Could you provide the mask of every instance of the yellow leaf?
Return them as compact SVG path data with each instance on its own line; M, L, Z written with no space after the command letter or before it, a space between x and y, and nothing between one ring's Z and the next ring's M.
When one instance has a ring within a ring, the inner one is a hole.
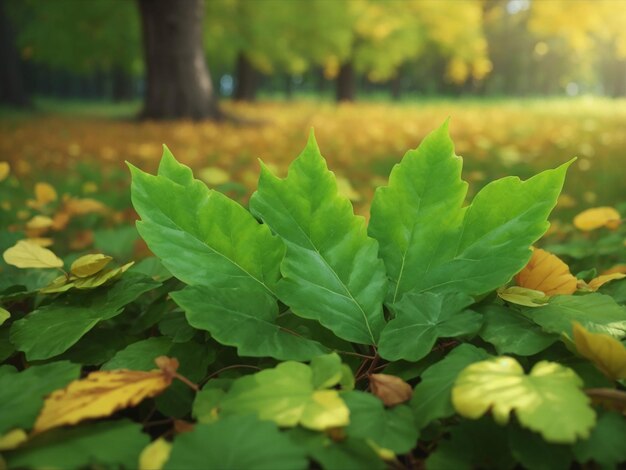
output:
M22 444L27 441L28 437L27 433L22 429L17 428L10 431L0 437L0 451L6 451L15 449Z
M619 273L626 274L626 265L621 264L623 265L617 265L601 273L603 275L607 275L615 273Z
M44 238L36 237L34 238L28 238L29 241L38 245L42 247L47 247L51 246L54 242L53 239L49 238Z
M218 167L207 167L200 170L198 173L199 178L208 184L212 186L216 186L224 184L228 182L230 178L229 173L222 169Z
M336 426L348 425L349 421L349 410L337 391L338 390L318 390L313 392L310 401L302 412L300 423L305 427L310 429L321 430L330 427L328 423L332 423Z
M3 257L6 263L21 268L63 268L63 261L59 258L51 251L27 240L22 240L17 242L14 246L8 249L4 252Z
M616 273L607 274L601 275L593 279L588 283L588 287L593 291L597 291L601 286L611 281L626 278L626 274L616 272Z
M547 303L548 299L544 292L540 291L517 286L512 286L498 291L498 296L509 303L530 307L541 307Z
M608 335L597 333L592 333L588 331L578 323L574 321L573 328L573 336L577 351L583 356L593 362L600 371L612 380L626 379L626 347L619 341Z
M65 211L70 217L76 215L84 215L90 213L104 213L108 211L108 207L99 201L89 198L78 199L76 198L70 198L65 201Z
M1 307L0 308L0 326L8 319L10 318L10 312L7 310Z
M4 180L9 176L10 172L10 164L7 162L4 161L0 162L0 181Z
M576 228L583 231L589 231L604 227L611 229L615 229L621 224L621 216L613 207L598 207L594 208L588 209L580 213L574 218L573 222Z
M178 363L177 359L172 359L161 356L155 360L161 369L148 372L125 370L100 371L92 372L84 379L73 381L65 388L54 392L48 396L34 426L33 431L39 433L55 427L66 425L72 425L90 418L106 417L118 410L135 406L145 399L156 396L168 388L176 374Z
M412 387L406 382L400 378L392 375L384 374L371 374L369 377L370 386L372 393L376 396L387 406L394 406L407 401L412 397Z
M172 444L163 438L159 438L144 448L139 457L139 470L161 470L169 458L171 452Z
M26 228L30 230L35 230L47 228L51 227L53 224L53 220L49 217L40 215L36 215L26 223Z
M134 262L130 262L118 268L104 272L99 272L92 276L84 278L76 279L74 282L74 286L78 289L89 289L101 286L103 284L120 276L134 264Z
M516 275L515 280L518 286L542 292L549 296L568 294L572 294L576 291L577 279L571 274L568 266L556 256L542 249L534 249L532 257L524 269Z
M54 201L58 198L57 193L53 186L49 184L44 182L40 182L35 184L35 195L37 203L42 206Z
M48 294L55 293L59 293L64 292L74 287L74 283L69 281L65 275L63 275L56 278L47 286L39 290L40 293Z
M112 257L101 254L89 254L79 258L72 263L70 270L71 274L79 278L83 278L91 276L101 271L112 259Z

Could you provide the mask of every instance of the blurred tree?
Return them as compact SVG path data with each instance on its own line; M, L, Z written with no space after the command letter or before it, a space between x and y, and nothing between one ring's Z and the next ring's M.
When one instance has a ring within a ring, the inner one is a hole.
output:
M13 26L9 17L5 0L0 0L0 103L18 107L25 107L30 106L31 102L25 88L23 76L21 57L15 43L14 31Z
M146 69L146 93L142 117L155 119L186 118L200 119L207 118L217 118L221 116L205 58L203 38L204 0L139 0L143 37L144 54Z

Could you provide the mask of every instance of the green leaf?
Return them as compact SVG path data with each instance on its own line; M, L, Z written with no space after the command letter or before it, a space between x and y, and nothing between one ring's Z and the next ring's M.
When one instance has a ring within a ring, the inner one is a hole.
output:
M594 333L604 333L618 339L626 337L626 308L616 303L611 297L596 293L578 296L565 295L552 298L548 304L539 309L523 309L524 315L540 326L547 332L559 334L565 333L572 338L572 322L578 322L587 330Z
M146 371L153 370L155 367L154 359L160 356L167 355L172 345L171 340L165 337L154 337L132 343L118 352L108 361L102 365L101 370L107 370L124 369Z
M0 326L7 320L11 317L10 312L5 309L1 307L0 308Z
M511 353L522 356L528 356L536 354L542 351L558 340L558 336L545 332L529 319L512 309L492 304L483 309L484 323L480 333L482 339L494 345L499 354Z
M406 295L392 307L396 317L386 325L380 337L379 352L380 356L391 361L402 359L410 361L417 361L427 355L432 349L439 337L455 337L475 333L479 330L482 322L482 316L465 308L474 303L472 298L463 294L450 294L444 295L427 292L421 294L411 293Z
M431 470L448 470L453 469L458 470L465 469L470 470L475 468L488 469L507 469L515 467L515 461L508 450L506 434L501 428L488 419L476 421L464 421L452 428L450 440L442 440L435 450L426 461L426 469Z
M382 305L387 287L384 265L378 257L378 243L368 237L364 219L354 215L350 200L339 194L335 177L328 169L312 134L308 143L298 158L290 166L286 179L277 178L263 165L261 169L258 191L253 194L250 203L251 210L285 241L287 251L280 268L284 277L278 284L278 296L296 315L318 321L342 339L363 344L375 344L384 325Z
M212 337L221 344L237 347L239 356L270 357L280 360L308 360L329 350L319 343L293 333L277 325L278 307L275 299L267 295L262 289L253 287L243 290L236 288L222 288L214 286L189 286L181 291L171 293L172 298L185 312L188 322L192 327L210 332Z
M117 352L125 347L135 338L127 336L124 331L114 328L100 328L96 327L90 331L68 350L64 353L57 357L57 359L68 360L72 362L84 365L99 365L111 359Z
M572 446L568 445L547 443L540 435L527 430L523 429L517 424L507 425L507 430L509 447L514 458L528 470L569 470L573 459Z
M370 446L363 440L350 437L336 441L326 434L307 430L300 428L295 428L287 433L292 440L300 447L304 448L310 458L320 464L324 470L356 470L360 469L377 470L385 470L387 466Z
M150 441L149 437L141 432L141 425L124 420L109 422L103 422L79 426L68 429L60 429L37 436L18 449L4 454L10 468L52 468L75 469L99 466L106 468L137 468L141 451Z
M165 148L157 176L147 174L131 165L132 181L131 191L133 204L141 219L137 224L139 232L150 248L161 260L165 267L177 278L190 285L219 285L244 289L257 285L271 294L280 275L279 266L284 250L282 242L271 234L268 227L258 223L252 215L240 205L222 194L209 189L201 181L193 179L191 170L177 162L169 151Z
M112 318L121 313L126 305L134 301L142 294L158 287L159 283L141 275L127 274L122 279L111 286L87 293L73 293L69 296L62 297L53 303L40 308L13 324L10 335L11 341L16 345L17 349L24 352L28 360L42 360L56 356L64 352L77 342L99 322Z
M572 449L579 463L584 464L592 460L606 468L612 468L619 464L626 462L626 447L624 444L626 441L626 419L618 414L611 412L603 412L600 415L596 426L587 440L577 442Z
M310 366L313 376L312 380L314 389L329 388L334 386L345 380L350 383L350 379L344 377L346 373L345 369L338 354L334 353L318 356L311 360Z
M573 443L578 438L587 438L595 422L595 413L589 404L590 400L581 389L583 384L581 379L570 369L553 362L541 361L534 366L529 375L525 375L520 363L509 357L503 356L491 360L474 363L463 370L456 380L452 393L452 401L457 412L466 418L477 419L490 410L496 422L505 425L509 420L511 411L515 411L517 418L522 426L540 433L546 441L556 443Z
M421 376L421 381L415 388L410 404L415 417L417 429L422 429L433 420L453 415L455 411L451 401L451 393L453 385L458 375L464 368L473 363L484 360L491 356L484 350L469 344L462 344L454 349L442 360L429 367Z
M313 383L313 371L309 366L292 361L281 363L276 367L237 379L219 405L221 415L244 414L255 413L261 420L272 420L281 426L290 427L300 424L309 429L319 430L348 425L350 412L336 390L316 389Z
M253 416L231 416L210 424L197 424L193 431L178 435L174 441L169 459L164 466L164 470L193 470L205 468L242 469L259 470L284 470L305 469L308 465L304 450L297 446L284 434L279 431L274 423L263 421L257 421Z
M394 303L408 291L458 292L473 295L484 294L506 284L514 274L523 268L531 256L529 248L548 228L547 216L555 205L563 183L568 163L554 170L546 171L524 182L515 177L507 177L488 184L476 196L470 206L463 207L468 185L460 179L462 161L455 153L446 124L426 137L417 150L409 151L391 173L388 186L377 189L372 205L369 233L379 241L381 254L392 282L387 301Z
M0 402L2 410L0 414L0 435L13 428L20 428L27 429L31 427L43 405L44 397L56 389L63 388L67 383L78 378L81 366L63 361L42 365L32 366L19 373L14 370L3 368L0 377Z
M350 410L350 423L346 429L347 435L357 438L369 439L377 444L381 448L390 450L397 454L403 454L408 452L417 444L418 434L411 409L405 405L399 405L389 409L385 408L381 400L369 393L358 391L351 391L341 395Z
M5 325L0 328L0 361L3 361L12 356L15 351L15 347L13 345L9 340L10 330L10 325Z

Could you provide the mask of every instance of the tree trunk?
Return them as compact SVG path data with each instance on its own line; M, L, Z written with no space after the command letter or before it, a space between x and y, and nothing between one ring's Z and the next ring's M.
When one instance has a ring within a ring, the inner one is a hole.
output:
M399 101L401 96L402 91L401 82L401 75L399 70L397 74L394 78L392 78L390 82L391 94L391 96L393 101Z
M256 93L258 84L259 75L243 52L240 52L237 57L236 74L236 87L234 95L234 99L237 101L254 101L256 97Z
M355 97L355 87L356 89L355 79L356 79L353 66L351 62L348 62L341 65L337 79L336 99L339 102L349 101L348 102L354 101Z
M185 118L200 119L221 117L206 61L203 48L202 33L204 6L203 0L139 0L139 7L141 16L146 73L146 92L142 117L150 119L170 119Z
M29 107L31 102L25 88L21 59L15 43L14 31L7 15L5 0L0 0L0 103L18 107Z

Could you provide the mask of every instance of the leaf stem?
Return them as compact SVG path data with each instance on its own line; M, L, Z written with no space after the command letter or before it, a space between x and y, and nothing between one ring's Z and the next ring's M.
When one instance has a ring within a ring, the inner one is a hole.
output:
M201 383L205 383L209 381L211 379L217 376L223 372L229 370L239 368L248 368L253 369L259 371L263 370L262 369L256 366L249 365L243 364L234 364L236 365L232 365L224 367L216 371L211 374L205 379L202 380Z
M336 353L343 355L349 355L358 357L370 360L374 360L375 356L372 356L354 352L350 351L347 351L335 350Z

